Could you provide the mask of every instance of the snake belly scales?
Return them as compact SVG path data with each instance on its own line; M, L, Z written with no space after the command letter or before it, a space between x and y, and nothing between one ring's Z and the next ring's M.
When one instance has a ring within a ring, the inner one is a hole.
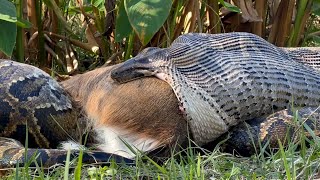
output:
M248 33L203 34L195 33L182 35L175 40L170 47L162 49L158 48L147 49L111 72L111 77L121 83L142 77L154 75L170 84L183 108L194 139L197 144L202 145L207 143L218 137L240 122L263 116L282 109L289 108L291 104L296 107L318 107L320 103L320 71L315 70L319 65L319 54L307 49L298 49L294 50L276 47L258 36ZM302 64L306 62L315 68Z
M38 163L49 166L64 161L66 156L66 150L48 149L56 146L60 141L64 141L68 139L76 139L84 133L76 129L85 128L86 123L81 121L82 117L80 111L60 86L60 85L42 71L34 67L27 65L7 60L0 60L0 82L0 97L0 116L1 120L0 127L0 167L15 166L16 163L21 163L25 162L24 149L20 142L25 142L25 137L20 135L25 133L26 129L26 124L28 124L29 145L34 145L28 151L28 156L32 156L35 153L39 153L40 157ZM295 57L294 59L310 65L315 68L318 68L317 60L319 60L318 54L309 50L293 48L294 49L284 49L283 53L290 52L290 55ZM106 160L111 156L102 152L93 152L92 154L85 154L84 161L90 162L94 162L91 155L94 155L95 160ZM154 52L158 52L159 48L148 48L135 58L147 57ZM190 40L186 38L192 34L182 36L172 44L173 46L191 41L201 41L197 40ZM250 121L254 124L258 124L265 121L265 118L257 118ZM246 148L242 140L235 143L240 150ZM314 108L306 108L302 115L308 115L314 111ZM280 111L277 118L287 117L287 111ZM232 40L237 41L236 36L232 35L224 41ZM241 123L236 131L245 129ZM251 38L250 42L257 37L251 35L245 34ZM122 78L131 78L136 76L127 76L126 73ZM270 110L262 113L267 115ZM142 75L146 75L145 68ZM62 129L69 129L67 133ZM248 138L245 133L243 138ZM312 105L306 102L306 105L310 106ZM125 162L133 162L126 159ZM41 149L31 149L33 148L43 148ZM124 160L120 158L119 162ZM140 77L142 73L138 73Z

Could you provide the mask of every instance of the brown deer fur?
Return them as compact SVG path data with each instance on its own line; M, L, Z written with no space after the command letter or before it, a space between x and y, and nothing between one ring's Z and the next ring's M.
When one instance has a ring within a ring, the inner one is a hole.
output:
M123 84L118 84L109 77L110 71L116 66L100 68L83 74L75 76L66 81L62 82L61 84L77 103L84 107L85 112L94 125L94 127L108 127L119 128L125 131L129 136L133 135L141 139L146 138L154 139L158 142L156 148L175 145L175 143L182 144L187 140L187 124L183 116L179 110L179 103L170 86L165 82L155 78L144 78Z

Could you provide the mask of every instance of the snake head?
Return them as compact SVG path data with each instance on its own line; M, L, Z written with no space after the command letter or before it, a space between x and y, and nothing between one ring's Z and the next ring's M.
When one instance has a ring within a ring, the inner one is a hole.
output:
M122 63L116 68L112 71L111 72L111 78L116 81L120 83L124 83L127 82L144 77L152 76L156 74L161 72L161 68L167 61L167 57L168 57L166 52L164 49L156 48L147 48L135 57L126 61Z

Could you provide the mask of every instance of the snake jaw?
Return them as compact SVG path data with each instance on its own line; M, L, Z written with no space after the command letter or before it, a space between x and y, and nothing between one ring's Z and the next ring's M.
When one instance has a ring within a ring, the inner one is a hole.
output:
M148 76L152 76L154 74L147 69L139 69L129 68L132 70L126 69L122 70L120 69L116 69L116 70L111 72L111 78L117 82L122 83L120 84L125 83L137 79Z
M142 52L135 57L125 62L120 64L120 66L111 71L111 78L116 81L120 83L124 83L127 82L144 77L152 76L156 76L163 73L163 67L167 67L163 65L168 63L168 59L169 55L166 49L154 48L148 49L150 50L144 51Z
M130 81L144 77L152 76L156 74L156 73L155 69L151 66L152 67L148 67L148 64L142 64L138 63L132 59L125 62L119 67L111 71L111 75L110 75L112 79L122 84Z
M153 76L159 73L158 70L151 59L147 57L144 57L140 58L134 58L127 61L123 63L117 68L116 68L112 71L111 72L111 78L116 81L120 83L125 83L139 78Z

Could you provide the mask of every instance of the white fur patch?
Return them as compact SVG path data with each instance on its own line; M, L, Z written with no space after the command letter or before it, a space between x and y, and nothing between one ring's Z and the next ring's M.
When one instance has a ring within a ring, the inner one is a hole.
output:
M136 153L137 152L132 152L127 146L127 145L131 147L132 150L146 152L158 148L159 144L160 144L157 140L153 139L138 137L138 135L134 134L130 134L125 131L118 128L110 127L99 127L97 128L96 129L97 139L100 143L99 142L98 148L105 152L120 155L124 157L130 158L134 158Z
M60 146L61 149L70 150L68 149L73 150L81 150L79 149L85 150L86 148L82 145L79 144L79 143L69 140L71 141L66 141L61 143Z
M167 82L168 80L168 75L167 75L164 73L156 73L155 76L160 79Z

